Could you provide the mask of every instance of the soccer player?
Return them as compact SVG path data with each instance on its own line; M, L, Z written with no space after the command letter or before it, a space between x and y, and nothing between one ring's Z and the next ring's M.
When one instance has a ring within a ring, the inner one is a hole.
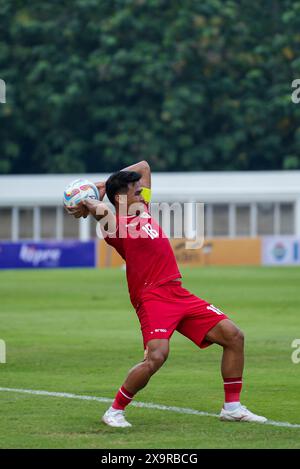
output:
M253 413L240 403L240 398L244 360L244 336L240 329L219 309L183 288L181 282L182 277L177 265L169 240L150 213L149 208L151 189L151 171L147 162L143 161L110 175L106 182L96 183L100 193L100 201L87 199L70 212L77 218L91 214L100 222L102 232L107 243L115 248L126 262L126 273L131 303L135 309L140 322L144 346L144 360L131 369L115 397L113 404L104 414L101 421L112 427L130 427L131 425L125 418L124 410L139 391L145 387L153 374L157 372L167 359L169 352L169 341L175 330L187 337L199 347L204 348L212 344L219 344L223 349L221 368L225 395L224 404L220 414L220 420L228 421L266 422L266 418ZM102 202L105 193L115 208L115 215L106 204Z

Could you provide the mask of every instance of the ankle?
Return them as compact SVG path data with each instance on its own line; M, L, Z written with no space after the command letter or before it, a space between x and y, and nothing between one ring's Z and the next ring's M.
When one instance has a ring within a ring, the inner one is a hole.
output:
M233 411L239 408L241 405L239 401L235 401L237 402L225 402L223 406L224 410L231 411Z
M124 410L114 408L112 405L108 410L109 412L114 413L120 413L120 412L124 413Z

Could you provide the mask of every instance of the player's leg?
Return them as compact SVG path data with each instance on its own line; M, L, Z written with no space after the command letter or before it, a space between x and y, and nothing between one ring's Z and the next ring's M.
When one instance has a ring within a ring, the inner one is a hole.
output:
M126 379L123 386L133 395L145 387L148 382L153 374L161 367L168 357L169 351L169 339L155 339L151 340L147 343L147 353L146 353L143 361L135 366L130 370Z
M228 319L224 319L212 328L206 335L205 339L209 342L218 344L223 347L223 352L221 366L221 371L224 383L225 401L220 416L221 420L236 421L245 421L262 423L266 421L265 417L256 415L249 411L246 407L241 405L240 400L240 396L242 388L242 379L244 364L244 334L233 322Z
M124 417L124 409L130 403L137 392L146 386L152 375L161 367L168 357L169 349L169 340L182 318L182 306L180 302L181 297L174 297L175 282L170 282L148 292L143 297L143 302L137 310L137 315L140 322L144 347L147 351L142 362L138 364L130 370L127 377L116 396L111 408L109 410L109 414L114 413L119 416L118 419L123 420L124 425L120 425L116 424L115 426L129 426Z
M223 347L223 353L221 365L221 372L224 380L241 377L243 373L244 363L244 334L230 319L224 319L211 329L206 335L205 339L209 342L218 344ZM239 381L236 378L235 381Z
M229 319L225 319L221 321L208 332L205 338L208 342L217 344L223 347L223 352L221 364L221 373L224 381L225 401L224 408L229 410L237 407L240 401L240 395L242 387L242 379L244 364L244 336L240 329L231 321Z
M244 336L240 329L221 311L213 305L193 295L187 293L185 301L187 313L176 329L191 340L202 349L214 343L223 347L223 353L221 366L221 370L224 382L225 398L224 408L222 409L221 416L222 420L238 420L264 422L265 418L253 414L240 404L240 395L242 387L242 378L244 363Z
M132 400L135 394L146 386L152 375L157 372L166 360L169 353L169 339L152 339L147 344L147 352L145 355L144 360L133 367L129 372L123 384L117 394L112 405L104 415L102 419L103 422L111 426L118 427L125 427L132 426L125 420L124 413L126 407Z

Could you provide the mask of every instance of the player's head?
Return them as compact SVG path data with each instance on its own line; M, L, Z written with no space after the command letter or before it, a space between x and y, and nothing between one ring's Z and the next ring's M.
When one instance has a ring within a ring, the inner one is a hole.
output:
M127 204L127 209L133 204L138 204L144 201L141 195L142 186L140 182L141 176L139 173L132 171L119 171L114 173L110 176L106 182L106 193L108 198L113 205L117 208L122 204Z

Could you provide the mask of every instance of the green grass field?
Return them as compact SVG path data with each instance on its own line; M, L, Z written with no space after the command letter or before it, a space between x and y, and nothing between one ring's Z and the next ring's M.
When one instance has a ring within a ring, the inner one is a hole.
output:
M124 271L119 270L58 270L52 271L0 271L1 318L0 338L5 340L7 348L7 364L0 364L0 387L53 391L112 398L126 375L129 368L142 359L143 352L138 320L128 300ZM300 448L300 428L290 428L256 424L220 422L217 418L183 414L143 408L128 407L127 417L134 427L127 429L111 429L98 421L109 404L57 397L37 396L6 391L0 393L1 425L0 448ZM246 336L246 364L244 377L243 402L252 410L276 421L300 424L300 364L293 364L291 360L293 339L300 338L300 268L204 268L198 269L182 269L185 287L219 307L241 327ZM223 391L219 368L221 348L215 345L202 351L185 338L175 333L171 341L171 352L168 361L137 396L136 401L190 408L213 413L219 413L223 400Z

